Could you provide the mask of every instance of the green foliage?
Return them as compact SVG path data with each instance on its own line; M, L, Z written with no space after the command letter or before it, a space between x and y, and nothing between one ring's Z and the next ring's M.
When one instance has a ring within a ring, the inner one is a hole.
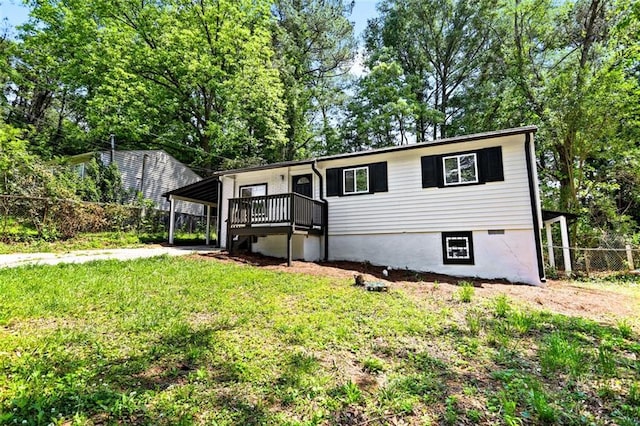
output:
M460 288L457 292L457 297L461 302L466 303L470 303L475 293L475 289L472 283L464 281L459 284Z
M385 369L385 364L381 359L369 357L364 360L362 364L363 371L375 374L383 372Z
M509 299L506 295L502 294L493 299L494 305L495 313L498 318L506 318L508 314L511 310L511 303Z
M572 376L578 376L582 374L586 367L585 363L587 359L587 353L581 348L579 344L561 333L553 333L545 340L544 345L540 350L540 363L543 374L550 375L560 371L569 373Z

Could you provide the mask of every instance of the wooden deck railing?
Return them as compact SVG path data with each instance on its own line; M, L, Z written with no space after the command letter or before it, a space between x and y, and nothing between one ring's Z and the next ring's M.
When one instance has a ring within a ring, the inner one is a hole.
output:
M322 229L325 225L324 220L326 206L324 202L316 200L294 193L285 193L272 195L229 199L229 226L236 227L266 226L278 224L285 225L290 225L297 228L305 228L309 229L318 228Z

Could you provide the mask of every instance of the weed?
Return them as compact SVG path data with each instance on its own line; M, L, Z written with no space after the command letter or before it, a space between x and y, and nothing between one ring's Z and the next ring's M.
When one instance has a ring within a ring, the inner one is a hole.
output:
M616 364L614 355L611 349L608 345L603 344L598 347L596 359L596 365L599 372L606 377L610 377L614 375L616 370Z
M630 385L629 389L626 400L627 400L628 404L638 407L640 407L640 381L635 381Z
M547 375L557 372L563 372L568 373L574 376L580 375L585 369L586 354L577 343L570 341L563 333L553 333L545 339L544 344L540 350L540 363L543 373Z
M621 337L627 339L631 338L633 331L633 329L631 325L627 319L623 319L623 320L618 321L616 325L619 333Z
M481 329L481 312L472 308L465 313L465 319L469 333L470 335L477 336Z
M363 370L368 373L375 374L382 372L386 369L383 361L377 358L366 358L363 362Z
M479 411L475 409L468 409L466 413L466 417L473 423L480 423L482 419L482 413Z
M494 300L494 305L495 315L499 318L506 318L511 309L511 304L509 298L503 294L498 296Z
M464 303L470 303L475 293L475 290L472 283L465 281L460 283L461 288L457 291L457 296L460 301Z
M362 393L360 389L357 384L353 383L352 381L348 381L348 382L338 387L335 392L336 396L346 404L355 404L361 401L363 397Z
M537 416L540 423L545 424L551 424L557 422L558 415L554 407L549 404L546 394L540 390L534 388L529 392L528 400L532 407L534 412Z
M445 413L444 415L445 423L449 425L454 425L458 423L458 417L457 400L455 396L450 396L446 398L445 405Z

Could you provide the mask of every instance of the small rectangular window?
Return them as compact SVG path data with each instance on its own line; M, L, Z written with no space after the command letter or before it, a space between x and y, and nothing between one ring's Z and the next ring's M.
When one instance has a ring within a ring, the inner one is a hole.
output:
M443 258L444 264L474 264L474 260L472 234L471 232L446 232L442 234Z
M267 184L258 184L254 185L240 186L240 197L242 198L259 196L263 196L267 194Z
M343 169L343 190L344 194L369 193L369 186L368 167L356 167L358 168Z
M443 157L444 180L444 184L448 186L478 182L478 172L476 154L474 153L467 154L463 154Z

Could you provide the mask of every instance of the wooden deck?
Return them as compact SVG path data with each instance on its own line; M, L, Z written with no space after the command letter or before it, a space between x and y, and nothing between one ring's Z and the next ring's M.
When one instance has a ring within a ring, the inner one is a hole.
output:
M288 261L290 265L292 256L291 239L294 234L310 235L308 234L321 235L325 232L327 220L327 209L326 202L317 200L295 193L284 193L271 195L229 199L228 219L227 224L228 245L229 251L233 252L235 244L234 240L236 236L257 237L269 235L287 235L287 250Z

